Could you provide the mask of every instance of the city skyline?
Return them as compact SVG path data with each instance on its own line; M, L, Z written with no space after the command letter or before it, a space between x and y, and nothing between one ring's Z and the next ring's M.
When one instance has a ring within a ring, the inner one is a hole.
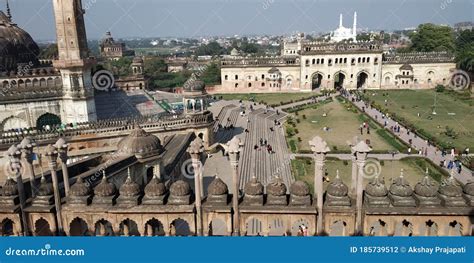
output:
M215 0L193 1L183 0L179 1L119 0L87 0L82 2L87 14L85 15L88 39L101 39L107 31L112 31L116 38L190 37L248 35L282 35L296 32L317 33L328 32L338 27L340 12L344 17L344 26L351 27L353 11L359 12L358 28L376 30L394 30L414 27L422 23L430 23L451 25L458 22L471 21L474 1L470 0L432 2L408 0L400 2L387 0L381 1L364 0L356 1L341 1L311 0L289 1L268 0L258 1ZM10 2L14 21L27 31L37 40L55 40L53 11L51 0L46 0L14 0Z

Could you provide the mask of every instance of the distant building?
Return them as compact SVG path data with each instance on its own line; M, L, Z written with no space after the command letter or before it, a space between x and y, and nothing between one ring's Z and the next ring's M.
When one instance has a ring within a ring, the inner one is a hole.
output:
M102 57L109 59L116 60L123 57L131 56L135 56L135 52L132 50L128 50L124 43L118 42L115 41L111 34L111 32L106 32L106 34L105 38L101 41L100 46L100 53Z
M180 58L174 57L172 58L168 58L166 61L167 67L167 71L170 72L180 72L184 71L187 67L188 63L188 59L186 58Z
M148 80L144 74L144 60L140 57L135 57L132 62L131 67L132 71L132 75L124 77L117 78L115 81L116 87L120 89L125 91L136 90L142 90L148 88Z
M454 29L457 31L472 30L474 27L474 23L472 22L462 22L454 24Z
M351 40L354 42L356 41L357 31L357 14L355 11L354 16L353 28L347 28L343 26L343 16L344 15L340 14L340 21L339 26L336 30L331 33L331 41L335 42L339 42L345 40Z

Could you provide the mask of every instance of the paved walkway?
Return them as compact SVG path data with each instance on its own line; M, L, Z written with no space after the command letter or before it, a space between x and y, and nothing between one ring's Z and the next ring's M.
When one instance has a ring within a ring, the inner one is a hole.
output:
M368 158L373 158L379 160L400 160L407 157L424 157L422 156L417 155L411 154L413 155L403 154L398 153L394 155L390 154L368 154ZM352 154L333 154L329 153L328 152L327 157L332 157L337 158L341 160L351 160L352 156ZM290 154L291 158L299 157L312 158L314 154Z
M441 156L441 152L436 146L428 145L427 141L417 136L412 132L407 132L407 129L400 124L389 118L384 118L381 112L374 108L370 107L370 105L366 106L364 101L356 101L352 103L361 110L365 107L365 113L371 117L384 127L385 121L387 121L386 127L396 126L400 126L400 132L394 134L401 140L408 144L410 139L412 140L412 153L416 151L417 152L423 149L427 149L427 156L434 164L439 165L441 161L445 160L447 161L452 160L455 158L449 154L444 157ZM463 165L460 175L454 170L454 177L460 182L464 184L472 180L473 178L473 172ZM443 168L445 171L451 172L449 169ZM351 102L353 97L352 96L348 98Z

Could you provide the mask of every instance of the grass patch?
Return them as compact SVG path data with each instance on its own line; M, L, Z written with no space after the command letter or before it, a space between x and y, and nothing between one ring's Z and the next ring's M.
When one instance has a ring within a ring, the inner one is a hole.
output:
M396 137L394 137L391 133L384 129L380 129L376 130L376 133L392 146L394 148L401 153L406 153L408 150L407 146L399 141Z
M270 105L277 105L286 104L301 100L308 99L316 95L309 92L307 93L265 93L259 94L261 93L237 94L215 94L215 96L221 96L225 100L240 100L253 101Z

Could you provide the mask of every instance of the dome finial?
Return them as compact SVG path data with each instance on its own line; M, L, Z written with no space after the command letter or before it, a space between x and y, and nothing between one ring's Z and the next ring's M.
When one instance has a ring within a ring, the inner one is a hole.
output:
M127 170L127 178L131 178L131 174L130 167L128 167Z
M400 177L404 177L404 169L402 168L400 173Z
M426 167L425 173L428 177L429 174L429 170L428 167Z
M340 179L339 172L338 168L336 171L336 179Z
M9 0L6 0L6 6L7 16L10 22L12 21L12 17L9 3Z

